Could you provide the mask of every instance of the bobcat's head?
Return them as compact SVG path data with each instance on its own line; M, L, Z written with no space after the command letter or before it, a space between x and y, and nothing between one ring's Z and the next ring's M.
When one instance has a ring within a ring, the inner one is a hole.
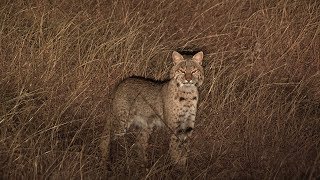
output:
M179 86L186 85L194 85L198 87L198 86L202 85L204 78L204 74L202 65L203 55L203 51L199 52L189 59L184 59L184 57L180 54L178 52L174 51L172 54L174 65L171 70L170 73L170 79L174 79L179 85Z

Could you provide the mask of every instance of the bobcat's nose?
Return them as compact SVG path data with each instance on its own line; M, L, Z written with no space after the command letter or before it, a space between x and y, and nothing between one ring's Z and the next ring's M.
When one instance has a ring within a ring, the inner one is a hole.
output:
M191 82L192 80L192 74L190 73L186 73L185 76L186 81Z

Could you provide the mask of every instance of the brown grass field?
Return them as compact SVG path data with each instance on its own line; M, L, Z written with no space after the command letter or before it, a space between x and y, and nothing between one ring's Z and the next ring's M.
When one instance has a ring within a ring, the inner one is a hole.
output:
M320 2L316 0L227 0L180 1L174 0L116 0L112 1L92 0L29 0L0 0L0 179L109 179L226 179L315 179L320 177ZM98 147L104 124L110 120L110 94L117 83L128 76L136 75L161 80L167 79L171 65L171 54L173 50L204 50L205 82L200 88L200 100L196 125L186 172L177 172L169 160L167 130L158 130L151 139L148 154L150 161L149 171L143 172L133 164L136 160L132 148L134 137L129 136L113 142L111 148L111 168L101 162L101 156Z

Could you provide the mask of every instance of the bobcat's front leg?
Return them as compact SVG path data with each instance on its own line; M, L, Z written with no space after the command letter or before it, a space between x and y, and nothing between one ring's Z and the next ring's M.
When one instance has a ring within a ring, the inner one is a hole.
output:
M173 131L170 140L170 145L169 149L171 157L174 163L181 167L185 167L186 165L187 157L189 150L190 139L193 131L194 125L194 120L191 118L186 118L185 119L186 115L184 115L179 118L172 118L177 120L173 121L169 121L171 122L175 122L170 124L171 127Z
M170 140L170 147L169 147L171 158L176 165L180 167L184 167L186 166L187 156L189 149L189 140L187 139L183 139L177 134L172 134Z

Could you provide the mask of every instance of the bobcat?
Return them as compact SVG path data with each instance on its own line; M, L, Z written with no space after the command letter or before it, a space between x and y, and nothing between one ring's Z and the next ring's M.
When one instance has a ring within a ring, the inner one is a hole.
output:
M171 133L169 149L172 161L180 166L184 167L186 163L188 147L188 139L191 135L194 128L195 119L197 110L198 96L198 87L204 82L204 74L202 64L203 56L203 52L199 52L191 58L186 59L175 50L172 54L174 66L171 68L169 81L159 82L151 81L147 79L134 77L128 78L124 80L119 84L114 92L114 96L111 109L114 116L113 126L107 123L104 133L108 134L103 137L100 146L102 153L102 157L106 160L109 155L109 145L111 136L122 135L133 125L139 127L140 131L136 138L136 144L139 148L139 158L146 163L146 150L148 143L148 139L154 127L164 127L169 129Z

